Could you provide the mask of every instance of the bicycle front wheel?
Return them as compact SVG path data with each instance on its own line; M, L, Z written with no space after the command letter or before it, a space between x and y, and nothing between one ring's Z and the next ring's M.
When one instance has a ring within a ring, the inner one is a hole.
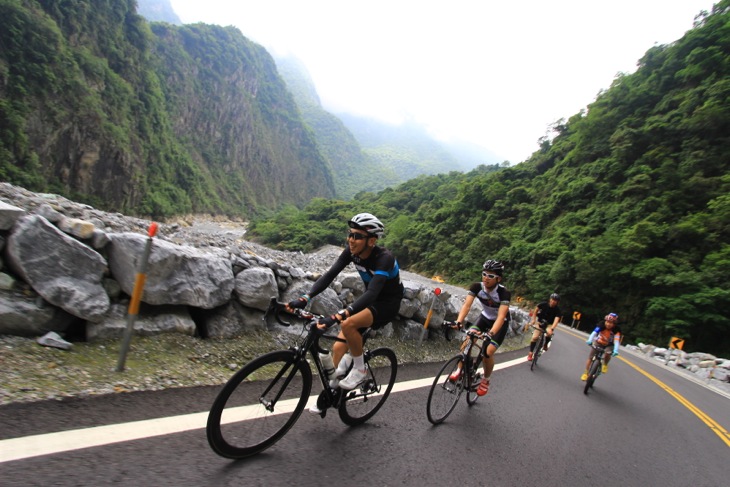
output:
M344 423L351 426L363 423L372 417L383 405L390 393L395 383L397 370L397 359L395 353L389 348L378 348L366 354L366 363L368 367L368 378L358 387L350 391L342 391L345 395L339 408L339 416Z
M212 449L218 454L227 458L238 459L250 456L269 448L285 434L297 420L305 406L312 387L312 373L306 361L298 361L293 351L276 351L261 356L248 363L227 382L217 397L209 413L206 430L208 441Z
M465 378L466 400L468 405L472 406L476 403L480 396L477 393L477 389L483 375L477 372L481 363L481 355L475 359L469 375L468 382Z
M531 371L535 367L542 352L545 340L544 335L541 334L541 336L536 343L533 352L533 356L531 366Z
M588 394L589 389L592 388L596 378L599 372L600 365L601 365L599 360L593 360L591 364L586 382L584 389L584 394Z
M427 416L429 421L434 425L443 422L451 413L455 407L463 390L463 386L464 382L461 378L456 381L449 380L450 375L456 371L462 361L462 355L457 355L448 361L441 369L436 376L429 392L427 403Z

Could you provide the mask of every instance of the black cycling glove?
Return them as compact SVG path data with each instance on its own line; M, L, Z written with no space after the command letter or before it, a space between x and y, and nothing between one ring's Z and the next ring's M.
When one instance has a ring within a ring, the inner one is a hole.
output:
M318 324L323 324L328 328L340 323L340 320L335 316L337 315L333 315L329 317L324 317L319 320Z
M297 309L304 309L308 303L308 301L306 297L303 296L289 302L288 306L293 309L299 308Z

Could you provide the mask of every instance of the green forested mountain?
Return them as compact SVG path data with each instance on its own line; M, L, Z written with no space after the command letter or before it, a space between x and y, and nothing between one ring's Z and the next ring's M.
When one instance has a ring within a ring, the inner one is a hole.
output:
M469 170L481 164L497 162L495 156L475 145L462 142L448 144L437 142L421 125L410 123L396 126L346 113L334 115L324 110L312 81L305 66L294 57L281 57L276 60L279 69L302 112L303 118L313 130L321 151L330 162L336 182L337 197L349 200L359 192L373 192L395 186L412 178L426 174L446 173L455 170Z
M302 114L303 119L312 130L314 134L321 152L328 161L332 169L337 197L348 200L360 191L377 191L396 184L403 180L396 173L394 169L371 160L362 150L357 141L340 119L323 109L314 85L305 67L295 57L277 58L277 66L282 77L286 82Z
M236 29L200 24L178 27L165 23L151 25L136 13L134 0L77 0L71 3L48 0L0 0L0 179L38 191L52 191L108 209L158 217L191 212L225 213L243 215L289 203L301 205L313 196L334 196L332 174L267 51L247 39Z
M346 113L336 114L355 137L367 156L373 161L383 166L392 168L399 177L398 183L419 175L428 174L446 173L452 170L467 170L474 167L459 160L442 144L437 141L421 126L413 122L407 122L397 126L387 124L377 120Z
M359 198L356 205L342 209L342 203L318 201L314 209L329 208L319 212L304 208L310 235L320 232L312 222L321 217L332 228L331 217L348 218L353 211L371 210L386 221L387 245L393 248L402 264L415 270L447 276L453 282L467 283L478 277L481 263L488 257L506 261L506 284L518 295L537 302L555 290L563 296L561 304L567 311L582 310L584 322L593 323L609 311L618 312L630 342L645 340L660 344L675 336L686 338L688 349L730 354L730 188L730 0L716 3L710 15L698 17L695 27L672 45L654 46L646 52L634 74L618 76L610 88L601 93L586 111L554 125L554 135L527 162L494 172L454 174L420 178L398 187ZM271 221L256 224L266 238L273 239ZM339 226L327 238L342 240L343 229ZM294 227L302 218L289 214ZM288 227L281 226L278 233L285 235Z

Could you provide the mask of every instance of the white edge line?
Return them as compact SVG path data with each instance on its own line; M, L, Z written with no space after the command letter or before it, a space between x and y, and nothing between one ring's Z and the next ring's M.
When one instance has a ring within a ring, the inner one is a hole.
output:
M33 457L88 448L164 435L174 434L206 427L208 411L169 417L65 431L10 439L0 440L0 463L20 460ZM393 393L406 391L432 385L434 377L396 383L393 388ZM495 371L525 362L525 357L495 365ZM307 407L316 403L317 395L309 396Z

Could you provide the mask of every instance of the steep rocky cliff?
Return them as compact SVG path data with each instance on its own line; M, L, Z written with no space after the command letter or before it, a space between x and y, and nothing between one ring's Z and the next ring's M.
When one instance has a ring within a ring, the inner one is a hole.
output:
M157 217L186 212L228 213L247 216L259 209L306 202L313 196L334 196L331 171L277 73L273 60L263 48L247 40L237 29L199 24L181 27L164 24L150 24L137 14L134 0L82 0L71 2L40 1L0 2L0 178L39 191L51 191L77 198L103 208Z

